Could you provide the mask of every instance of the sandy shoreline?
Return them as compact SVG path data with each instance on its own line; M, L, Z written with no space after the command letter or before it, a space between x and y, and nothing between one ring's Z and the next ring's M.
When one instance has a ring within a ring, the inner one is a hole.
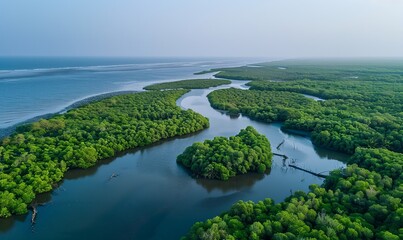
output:
M137 93L141 91L127 90L129 91L118 91L106 93L98 94L99 95L90 96L80 100L78 100L58 111L53 113L42 114L15 124L11 126L4 128L0 128L0 139L10 135L15 131L17 127L25 124L32 123L41 119L48 119L56 115L65 113L69 110L80 107L87 104L101 100L107 98L119 95L134 93Z

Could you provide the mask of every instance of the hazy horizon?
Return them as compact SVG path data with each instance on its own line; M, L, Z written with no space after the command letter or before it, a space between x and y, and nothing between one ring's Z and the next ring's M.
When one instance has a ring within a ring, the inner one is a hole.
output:
M110 2L105 0L80 2L56 2L49 0L38 2L17 1L4 1L0 3L0 56L11 56L124 57L237 57L290 59L301 58L403 58L403 0L344 0L334 1L312 0L299 1L293 0L223 0L219 1L203 0L190 1L180 0L165 1L159 0L133 2L128 0Z

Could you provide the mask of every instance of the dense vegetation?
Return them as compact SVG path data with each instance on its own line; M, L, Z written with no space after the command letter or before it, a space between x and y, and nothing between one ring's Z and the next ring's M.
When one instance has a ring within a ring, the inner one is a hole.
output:
M232 82L228 80L216 79L193 79L191 80L184 80L171 82L161 83L151 85L144 87L144 89L149 90L155 90L174 89L202 89L212 87L216 87L222 85L229 84Z
M280 121L285 121L284 128L307 131L312 133L312 139L315 144L343 152L350 153L354 153L355 147L386 148L399 152L403 151L403 127L402 102L382 101L368 101L349 99L335 99L324 101L315 101L296 93L285 92L281 91L266 91L230 89L225 89L212 92L208 96L211 105L215 108L223 110L227 110L233 113L241 113L254 119L267 122Z
M174 90L176 91L148 92L116 96L75 109L47 120L43 120L18 128L16 133L9 137L4 138L0 143L0 217L7 217L13 214L21 214L27 212L27 207L32 201L36 194L49 191L62 179L65 171L69 168L87 168L94 165L98 160L114 156L118 152L128 149L147 145L166 138L187 134L206 128L209 124L208 119L190 110L185 111L176 106L175 101L187 90Z
M213 107L235 113L240 113L264 122L285 121L284 127L288 129L304 130L310 132L314 143L329 148L353 154L346 168L334 171L326 179L322 186L312 185L308 193L296 192L281 203L275 204L270 198L257 203L239 201L228 211L215 218L195 224L184 239L394 239L403 239L403 177L402 172L403 162L403 69L401 62L395 61L382 63L371 61L363 63L355 62L335 62L286 61L262 64L258 67L246 67L223 69L216 76L238 79L261 80L250 82L251 90L224 89L212 92L208 97ZM327 99L326 101L316 101L303 97L300 93L308 94Z
M386 167L367 169L360 167L367 165L367 156L371 156L371 161L379 165L385 163L403 165L403 155L384 150L362 149L360 148L353 157L351 161L358 164L349 165L346 169L333 171L322 186L311 185L308 193L296 192L283 202L276 205L271 199L266 199L257 203L240 201L232 206L230 210L210 220L196 223L184 239L345 239L381 239L398 240L403 238L403 206L401 202L403 195L403 184L401 176L397 177L393 169Z
M280 82L264 81L253 81L247 84L247 85L251 86L250 90L260 90L283 91L295 92L312 95L325 99L349 99L361 101L368 101L375 105L381 105L385 103L393 103L389 112L396 113L397 107L402 107L403 97L403 81L400 83L394 82L351 80L341 80L337 81L325 80L321 81L309 80L299 80L295 81Z
M222 137L216 137L212 140L207 140L202 143L198 142L187 148L182 154L177 157L177 162L190 169L194 176L212 179L227 180L231 177L249 172L258 172L262 173L271 167L271 162L272 156L270 144L266 136L259 134L253 127L249 126L245 129L241 130L239 134L230 138Z
M391 82L403 80L403 60L365 60L361 59L353 60L325 60L298 60L276 61L268 63L255 64L254 66L245 66L233 68L212 69L201 73L218 72L215 76L221 78L244 80L273 80L288 81L308 79L313 80L345 80L358 79L364 81L378 81L378 80Z

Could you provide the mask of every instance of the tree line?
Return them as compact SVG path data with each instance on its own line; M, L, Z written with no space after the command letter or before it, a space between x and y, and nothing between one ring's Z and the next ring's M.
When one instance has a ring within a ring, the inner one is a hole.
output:
M200 74L204 73L219 72L213 76L220 78L243 80L252 80L289 81L302 80L307 79L317 81L329 80L334 81L347 80L351 80L391 82L403 82L403 68L402 70L403 61L399 60L387 60L382 60L330 60L297 60L275 61L267 63L254 64L253 66L244 66L232 68L221 68L200 72Z
M176 89L201 89L220 86L223 85L230 84L231 82L230 80L216 79L194 79L190 80L184 80L154 84L144 87L145 90L157 90Z
M403 148L403 119L401 115L401 103L371 101L367 101L350 99L332 99L324 101L315 101L297 93L278 91L271 91L228 89L213 91L208 96L210 102L213 107L217 109L230 111L232 113L241 113L253 119L266 122L284 122L284 128L288 129L301 130L311 133L312 139L315 144L331 149L347 153L354 153L355 147L386 148L398 152L402 152Z

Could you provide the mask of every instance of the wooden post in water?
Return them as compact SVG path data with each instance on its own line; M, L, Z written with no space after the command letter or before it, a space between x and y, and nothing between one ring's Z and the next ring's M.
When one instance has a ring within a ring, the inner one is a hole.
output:
M35 220L36 222L37 212L38 214L36 205L37 204L31 206L33 210L33 211L31 219L31 225L34 225L36 223Z
M283 138L282 142L280 142L276 148L278 150L280 150L280 147L284 144L285 140Z
M283 157L284 160L288 159L288 156L287 156L283 154L273 153L273 155Z
M292 164L288 164L288 166L302 171L306 172L318 177L325 178L328 176L320 173L317 173L304 169Z

